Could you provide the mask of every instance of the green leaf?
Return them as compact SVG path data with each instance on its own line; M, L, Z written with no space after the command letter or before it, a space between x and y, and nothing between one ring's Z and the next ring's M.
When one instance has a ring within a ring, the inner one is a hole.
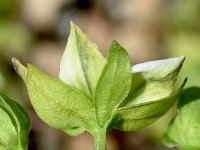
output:
M181 87L170 95L171 96L154 101L146 102L139 104L132 105L131 107L124 107L116 109L115 114L115 120L111 123L113 124L111 125L120 130L127 131L132 131L137 130L146 126L155 121L165 114L173 105L175 102L179 97L186 82L186 80L185 80Z
M26 78L27 71L27 68L22 65L16 58L12 58L12 60L15 70L22 79L23 79L23 80L25 84L27 79ZM63 132L67 133L69 135L74 136L78 135L86 130L80 127L70 127L72 128L67 128L63 129Z
M184 90L180 98L178 105L177 115L174 118L169 125L167 130L162 140L165 145L171 147L177 146L179 149L184 150L199 150L200 148L200 108L200 88L198 87L193 87Z
M27 149L28 139L28 134L31 128L31 121L27 114L20 105L6 96L4 94L0 93L0 123L1 121L0 128L0 147L2 150L6 149L13 150L17 149L21 150L25 150Z
M104 126L105 129L107 125L111 120L113 111L114 111L127 96L131 86L131 78L132 74L131 71L129 58L127 53L126 50L121 47L118 43L114 41L111 46L108 57L107 62L97 85L94 98L94 102L96 106L97 117L99 122L100 126Z
M138 64L132 67L133 76L132 77L132 85L131 90L128 97L126 99L121 105L120 107L130 107L134 105L157 100L164 98L170 95L174 88L175 83L179 72L181 68L184 61L185 57L181 56L181 57L165 59L163 60L152 61L140 64Z
M89 38L72 22L71 23L71 30L66 49L62 57L60 68L59 78L63 81L70 85L91 96L92 97L98 80L100 76L106 61L102 54L99 52L95 43L91 42Z
M28 64L27 73L27 86L29 95L33 106L40 118L50 126L56 128L60 129L66 132L73 128L80 127L90 132L90 131L94 130L96 123L95 113L94 106L89 98L85 95L76 89L72 88L71 86L64 83L60 81L50 77L41 72L32 65ZM74 131L69 133L73 134Z

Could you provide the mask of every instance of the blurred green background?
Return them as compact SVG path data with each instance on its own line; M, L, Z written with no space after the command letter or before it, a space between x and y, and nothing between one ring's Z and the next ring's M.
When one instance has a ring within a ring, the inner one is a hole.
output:
M57 130L50 128L38 118L30 104L25 86L15 72L11 62L11 57L16 57L24 63L30 62L51 76L58 77L59 63L67 42L67 38L69 34L69 21L72 20L82 28L97 44L102 52L105 56L112 40L116 40L129 52L133 64L139 63L156 59L161 59L183 55L186 55L186 60L182 69L179 84L187 75L188 79L186 86L200 86L200 4L200 0L126 0L122 1L116 0L45 0L0 0L0 90L12 98L18 101L29 113L33 122L33 128L30 134L29 146L29 150L88 150L93 149L92 140L89 134L85 133L77 137L70 137ZM124 133L114 130L109 133L108 138L108 150L168 150L168 148L164 147L159 140L167 125L174 112L173 108L166 116L162 118L156 123L146 128L136 132Z

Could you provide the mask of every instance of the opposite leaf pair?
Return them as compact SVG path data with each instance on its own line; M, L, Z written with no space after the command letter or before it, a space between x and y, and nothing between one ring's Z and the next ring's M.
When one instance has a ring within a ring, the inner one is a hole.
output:
M86 130L94 136L97 150L99 139L105 140L106 132L112 128L116 128L125 131L132 131L146 126L161 117L175 102L182 90L184 83L179 89L174 92L174 86L175 82L185 57L173 58L169 59L144 63L133 66L131 72L131 67L128 55L125 49L121 47L115 40L110 47L107 59L99 52L95 44L75 25L71 21L71 30L67 46L62 58L60 66L59 80L49 77L30 64L26 68L15 59L13 61L16 70L24 81L27 87L31 102L35 110L42 120L52 127L60 129L71 135L77 135Z

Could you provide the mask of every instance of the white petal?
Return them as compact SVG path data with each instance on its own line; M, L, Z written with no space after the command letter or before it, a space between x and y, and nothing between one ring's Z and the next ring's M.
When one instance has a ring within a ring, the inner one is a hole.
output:
M135 65L132 68L132 72L135 73L139 72L143 72L147 73L152 74L158 77L164 77L168 75L178 68L181 67L182 64L185 58L185 56L183 56L179 57L171 58L160 60L151 61Z

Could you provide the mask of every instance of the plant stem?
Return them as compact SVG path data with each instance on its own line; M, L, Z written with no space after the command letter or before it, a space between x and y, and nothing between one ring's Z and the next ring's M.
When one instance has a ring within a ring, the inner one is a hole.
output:
M107 150L106 141L106 131L102 130L104 129L99 129L98 131L93 134L93 138L95 146L95 150Z

